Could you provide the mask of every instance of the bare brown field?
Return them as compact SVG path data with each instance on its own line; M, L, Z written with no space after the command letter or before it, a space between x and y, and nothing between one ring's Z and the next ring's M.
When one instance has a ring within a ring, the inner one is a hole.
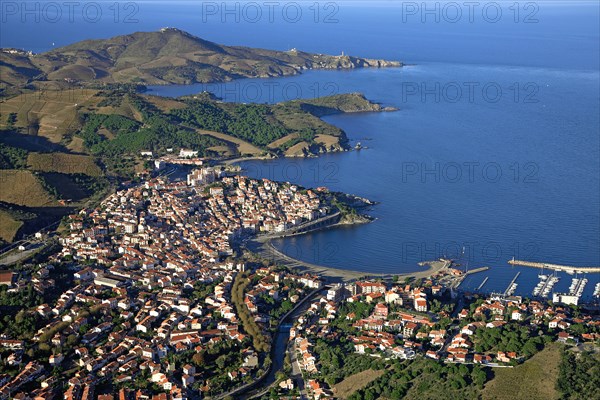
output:
M290 140L292 140L297 138L300 136L296 133L292 133L290 134L285 136L279 139L274 141L267 146L267 147L271 149L275 149L281 146Z
M34 176L32 172L23 170L0 170L0 186L3 190L0 190L0 201L13 204L30 207L50 207L59 205L57 201L47 192L38 179Z
M62 153L29 153L27 161L29 166L33 171L52 172L58 172L68 174L73 174L77 173L84 174L91 176L98 176L102 175L102 171L95 162L93 157L85 155L81 155Z
M73 136L67 147L68 150L77 153L84 153L86 152L86 148L83 139L79 137L75 136Z
M120 105L116 106L113 105L109 106L103 106L101 107L97 105L90 107L89 111L94 112L100 114L116 114L121 115L134 120L141 122L142 118L141 114L130 102L127 96L124 96L122 100ZM103 99L100 96L99 99Z
M371 382L383 375L384 370L375 370L369 369L350 376L333 386L333 390L336 398L345 399L349 397L353 393L367 386Z
M207 149L218 153L224 157L230 157L235 155L228 146L212 146L214 147L210 147Z
M157 96L147 95L143 98L155 106L163 112L166 113L172 110L185 108L188 106L184 103L173 99Z
M239 154L242 155L248 154L251 155L261 155L265 151L255 146L250 143L238 138L222 133L197 129L196 130L197 132L204 135L208 135L234 144L237 148Z
M514 368L494 368L495 377L486 384L482 392L482 399L487 400L509 400L516 399L539 400L547 400L558 399L559 395L555 388L555 384L558 376L558 368L561 358L560 349L560 345L553 343L546 346L546 348L522 364Z
M57 71L52 72L48 74L48 79L53 80L63 80L67 78L75 79L85 81L91 80L96 78L96 74L93 68L81 65L70 65L64 67Z
M0 239L1 239L7 242L12 242L18 231L24 222L16 220L8 213L4 211L0 210Z
M339 138L331 135L320 134L315 136L315 141L318 143L322 144L327 147L335 146L339 145Z
M295 131L299 131L307 128L319 133L334 136L342 136L342 130L325 122L318 117L285 105L277 105L273 107L273 115L278 120L288 129Z
M308 142L302 141L289 148L285 153L286 156L304 156L305 154L305 150L308 150L309 146Z
M79 126L78 109L90 102L98 102L100 98L93 98L98 90L84 89L68 89L60 91L44 91L22 94L2 102L0 108L0 128L6 128L7 114L14 113L18 114L15 127L21 128L27 133L46 137L51 143L60 143L66 133L72 132Z
M115 81L124 82L145 81L147 84L154 85L168 84L169 82L154 77L150 74L145 72L137 67L129 67L131 68L126 68L113 72L112 75Z

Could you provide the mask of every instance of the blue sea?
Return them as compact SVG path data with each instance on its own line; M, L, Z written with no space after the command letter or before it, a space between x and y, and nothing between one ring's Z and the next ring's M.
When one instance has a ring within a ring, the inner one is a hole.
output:
M99 38L172 26L218 43L286 50L292 48L313 52L400 60L408 64L402 68L343 71L310 71L298 76L273 79L246 79L228 83L148 88L152 94L174 96L209 90L228 101L269 102L361 91L371 100L399 109L395 112L336 115L324 118L345 131L353 144L360 142L363 150L324 155L318 158L242 162L243 169L251 176L290 181L309 187L326 186L334 190L356 194L379 202L366 212L377 220L365 225L331 229L275 242L276 246L289 255L311 263L375 273L397 273L418 270L417 262L445 256L455 258L465 268L491 267L488 271L469 276L461 287L474 290L489 276L483 291L504 290L519 270L517 294L530 294L537 281L538 270L507 265L510 258L580 266L600 266L600 15L598 2L479 2L472 11L454 2L277 2L275 7L262 2L172 2L146 1L133 3L98 3L103 14L94 22L90 5L83 17L75 9L72 23L55 11L39 9L37 23L17 5L17 12L3 4L0 46L42 51L87 38ZM564 274L554 290L566 291L573 277ZM585 295L590 296L600 273L589 277Z

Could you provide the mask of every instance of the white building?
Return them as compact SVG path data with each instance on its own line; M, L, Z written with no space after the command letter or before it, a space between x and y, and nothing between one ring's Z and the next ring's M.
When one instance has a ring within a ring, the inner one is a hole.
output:
M215 169L211 167L205 167L207 168L194 169L191 173L187 175L187 181L188 185L192 186L196 186L213 183L219 175Z
M179 155L180 158L184 158L197 157L198 155L198 151L196 151L188 149L181 149Z
M332 301L336 301L340 300L342 294L343 288L344 287L340 284L334 284L327 292L327 300Z
M578 305L579 296L567 294L559 293L554 293L553 296L553 302L556 303L561 303L567 305Z
M154 163L155 170L161 170L165 168L166 163L162 160L155 160Z

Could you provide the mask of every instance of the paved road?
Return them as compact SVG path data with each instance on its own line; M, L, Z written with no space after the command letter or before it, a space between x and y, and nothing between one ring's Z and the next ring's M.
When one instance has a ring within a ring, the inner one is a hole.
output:
M295 342L289 346L291 364L292 362L292 370L291 377L299 391L302 398L305 399L309 399L308 394L306 390L305 384L305 380L298 360L297 359Z
M26 244L24 244L26 250L22 251L15 249L11 252L7 252L8 254L2 256L0 260L0 265L11 265L16 263L32 255L36 252L40 250L40 248L44 246L44 242L29 242Z

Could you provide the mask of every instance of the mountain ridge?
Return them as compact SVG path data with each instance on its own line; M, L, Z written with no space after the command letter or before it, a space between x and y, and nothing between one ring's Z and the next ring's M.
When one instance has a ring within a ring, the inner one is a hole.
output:
M342 55L336 56L310 53L297 50L280 51L237 46L227 46L208 41L176 28L164 28L158 31L146 32L136 32L107 39L89 39L38 54L11 49L0 49L0 84L6 88L40 84L44 81L77 83L131 83L151 85L221 82L242 78L260 78L295 75L309 69L347 69L373 67L378 68L403 66L401 62L365 58Z

